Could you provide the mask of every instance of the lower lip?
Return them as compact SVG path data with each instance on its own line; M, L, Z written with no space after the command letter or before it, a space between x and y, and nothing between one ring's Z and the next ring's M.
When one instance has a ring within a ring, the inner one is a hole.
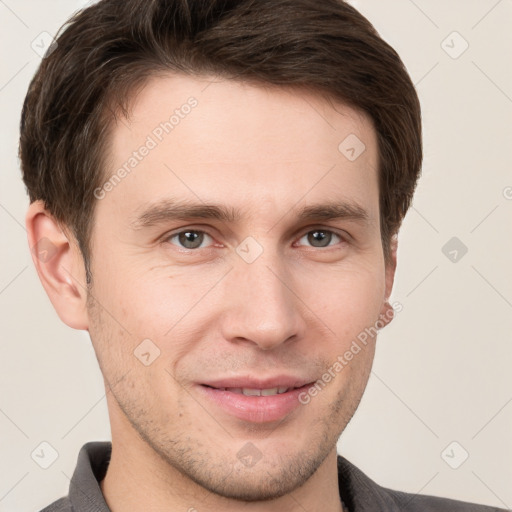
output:
M308 389L312 384L312 382L301 387L279 394L267 396L248 396L238 393L209 387L202 385L198 386L200 392L226 412L242 420L257 423L263 423L281 420L301 404L298 398L300 394Z

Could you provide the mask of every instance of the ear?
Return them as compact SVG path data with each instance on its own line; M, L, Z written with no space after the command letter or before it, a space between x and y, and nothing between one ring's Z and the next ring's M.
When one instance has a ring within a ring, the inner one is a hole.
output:
M384 302L380 311L379 320L383 327L390 323L394 316L394 310L388 300L391 294L394 280L397 262L397 254L398 236L396 234L391 237L390 244L390 261L385 266L385 293Z
M88 319L86 306L87 294L84 265L82 255L75 238L63 230L59 224L45 208L43 202L39 200L30 204L25 218L29 245L31 249L32 259L41 282L60 319L69 326L76 329L88 330Z

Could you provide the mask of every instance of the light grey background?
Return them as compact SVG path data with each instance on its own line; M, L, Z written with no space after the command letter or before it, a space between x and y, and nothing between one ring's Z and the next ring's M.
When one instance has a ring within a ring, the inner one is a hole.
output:
M512 508L512 337L512 126L512 0L361 0L352 2L400 54L417 86L423 110L425 159L422 178L399 237L398 267L392 299L400 302L404 308L380 334L373 371L358 412L340 439L338 451L382 485L408 491L449 497ZM70 329L59 320L38 279L31 260L23 222L28 202L20 176L17 154L18 124L23 98L40 58L30 45L44 32L54 35L63 21L85 2L73 1L0 0L0 81L1 129L0 218L3 250L0 271L0 309L2 316L0 423L1 439L0 476L0 511L36 511L66 493L80 447L87 441L111 439L103 382L87 333ZM59 456L47 470L40 467L30 456L44 441L53 446ZM469 249L453 263L453 247L441 250L454 236ZM467 451L469 457L456 469L449 467L458 465Z

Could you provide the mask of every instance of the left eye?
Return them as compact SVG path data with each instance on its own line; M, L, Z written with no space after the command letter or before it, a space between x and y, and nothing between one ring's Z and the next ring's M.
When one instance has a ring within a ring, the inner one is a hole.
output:
M334 244L329 244L333 240L333 236L337 238L341 241L343 241L341 236L329 230L319 229L314 230L310 231L301 237L301 239L306 238L308 242L313 244L313 247L326 247Z

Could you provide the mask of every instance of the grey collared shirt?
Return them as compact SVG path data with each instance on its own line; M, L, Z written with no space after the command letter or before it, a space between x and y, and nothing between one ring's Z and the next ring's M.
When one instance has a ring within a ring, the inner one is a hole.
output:
M400 492L381 487L374 482L355 466L342 456L338 455L338 470L339 494L346 508L351 512L505 512L505 509L501 509L443 498ZM99 484L106 474L111 454L111 442L87 442L80 450L76 467L70 482L69 493L45 508L41 512L111 512L106 503Z

